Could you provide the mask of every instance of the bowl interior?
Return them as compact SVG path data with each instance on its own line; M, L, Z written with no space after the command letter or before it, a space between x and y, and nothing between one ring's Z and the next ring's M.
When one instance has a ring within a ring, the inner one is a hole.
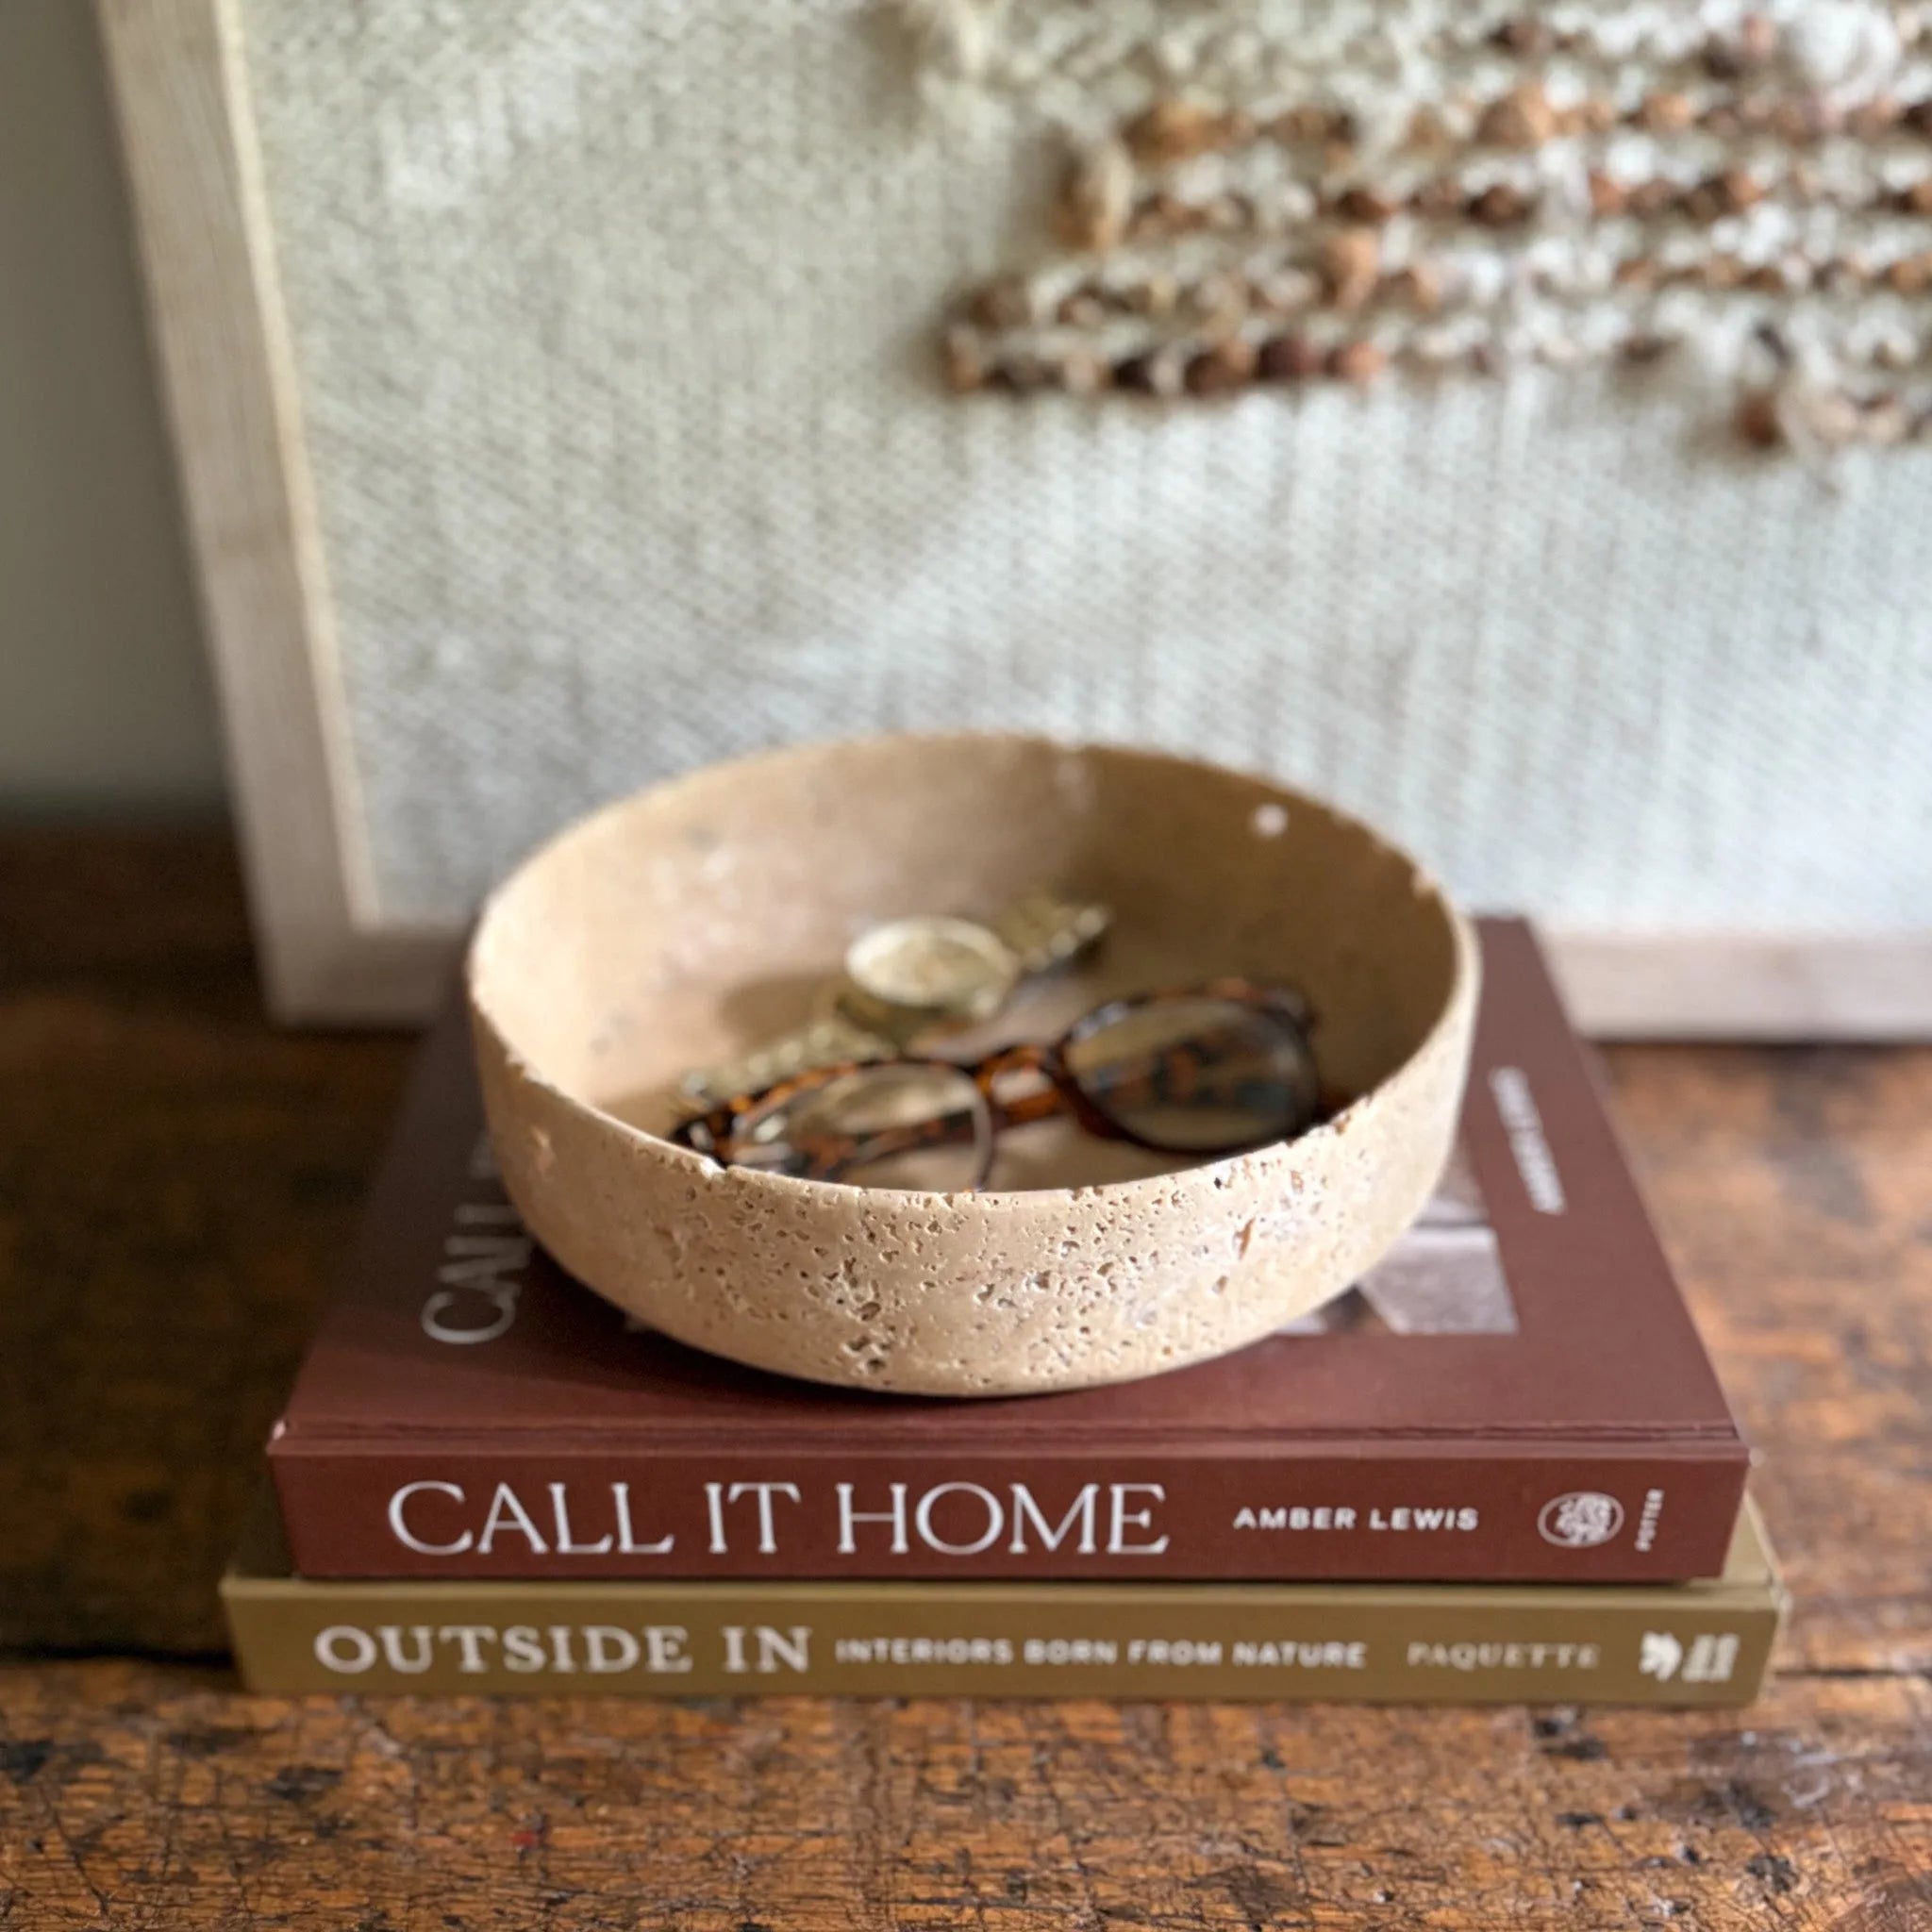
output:
M1292 983L1314 1003L1323 1078L1350 1096L1369 1091L1416 1051L1444 1009L1456 969L1455 919L1432 883L1370 831L1307 798L1259 779L1158 754L971 735L873 740L796 749L699 773L615 806L567 831L525 865L494 896L479 927L471 962L475 995L510 1047L540 1075L573 1097L654 1134L670 1126L676 1081L691 1067L734 1056L805 1020L853 938L882 919L935 910L981 917L1040 887L1101 899L1116 921L1100 951L1074 971L1032 985L997 1018L943 1051L1046 1037L1104 998L1229 974ZM1129 1179L1175 1162L1064 1132L1030 1130L994 1177L1001 1190Z

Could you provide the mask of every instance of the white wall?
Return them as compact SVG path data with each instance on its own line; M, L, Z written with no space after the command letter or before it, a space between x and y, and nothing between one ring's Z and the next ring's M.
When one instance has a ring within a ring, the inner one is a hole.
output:
M84 0L0 0L0 810L48 811L208 808L221 795L221 758L171 466L145 334L128 215L92 8Z

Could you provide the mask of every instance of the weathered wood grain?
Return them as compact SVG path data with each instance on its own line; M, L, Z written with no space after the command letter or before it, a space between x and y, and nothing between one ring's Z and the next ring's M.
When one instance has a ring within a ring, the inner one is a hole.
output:
M0 1927L700 1928L1150 1927L1755 1925L1932 1932L1932 1052L1620 1049L1609 1059L1620 1117L1728 1387L1765 1459L1758 1486L1799 1599L1781 1679L1755 1711L1727 1717L1091 1705L287 1703L239 1697L221 1665L163 1660L220 1644L211 1589L278 1394L343 1245L408 1056L406 1041L275 1033L258 1012L233 860L211 835L0 834L0 1641L15 1657L0 1667ZM49 1662L51 1648L110 1654Z
M1739 1416L1762 1458L1754 1481L1800 1606L1786 1645L1788 1665L1830 1670L1932 1672L1932 1054L1923 1049L1622 1049L1611 1057L1619 1118L1649 1198Z
M408 1058L403 1039L328 1039L273 1031L260 1012L238 879L225 840L178 834L126 838L48 833L0 837L0 1645L212 1652L223 1642L211 1591L258 1467L261 1441L349 1231Z
M0 1762L0 1926L251 1926L571 1931L638 1926L693 1932L1065 1928L1494 1927L1507 1925L1912 1928L1928 1923L1932 1693L1910 1678L1790 1678L1742 1722L1647 1715L1272 1707L780 1701L748 1707L568 1704L513 1708L480 1701L290 1704L228 1696L214 1672L101 1662L0 1677L11 1736Z

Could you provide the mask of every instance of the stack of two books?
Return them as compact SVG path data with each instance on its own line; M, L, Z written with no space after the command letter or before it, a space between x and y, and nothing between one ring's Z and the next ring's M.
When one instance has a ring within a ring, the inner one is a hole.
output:
M1748 1457L1645 1215L1591 1075L1524 926L1486 925L1487 989L1458 1152L1425 1216L1382 1265L1322 1316L1231 1357L1132 1386L970 1404L884 1397L783 1382L642 1333L557 1269L525 1235L491 1171L459 1014L430 1037L340 1300L315 1341L268 1449L281 1519L261 1524L223 1585L241 1673L264 1692L809 1693L1742 1704L1760 1683L1782 1610L1781 1589L1744 1494Z

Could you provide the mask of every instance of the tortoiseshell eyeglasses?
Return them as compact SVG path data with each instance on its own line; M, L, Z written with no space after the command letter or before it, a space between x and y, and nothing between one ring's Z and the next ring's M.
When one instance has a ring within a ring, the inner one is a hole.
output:
M1070 1119L1089 1134L1158 1153L1210 1158L1292 1138L1321 1117L1321 1088L1309 1037L1315 1021L1306 1001L1292 989L1223 978L1198 987L1112 1001L1086 1014L1054 1042L1015 1044L970 1063L907 1056L823 1067L726 1103L678 1126L671 1139L720 1162L793 1176L882 1189L969 1191L989 1185L1001 1135L1010 1128L1053 1118Z

